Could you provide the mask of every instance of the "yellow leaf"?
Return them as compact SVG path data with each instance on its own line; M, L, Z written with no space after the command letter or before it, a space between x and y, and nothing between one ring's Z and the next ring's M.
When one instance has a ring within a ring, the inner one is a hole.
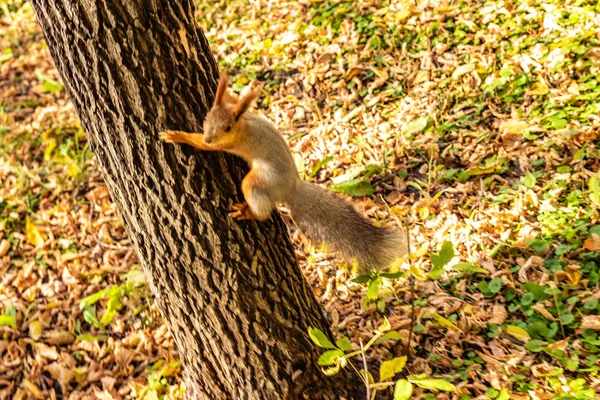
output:
M375 383L374 379L371 373L367 371L367 376L369 384L371 384L371 385ZM359 372L363 380L364 380L365 376L365 371L361 369Z
M67 174L72 177L77 177L81 175L82 171L76 161L75 161L71 163L70 163L67 168Z
M465 304L465 306L463 308L463 312L467 315L472 315L473 313L473 309L471 305L469 304Z
M75 138L80 141L86 138L86 135L84 131L80 129L80 130L77 131Z
M78 384L82 383L85 379L88 373L88 368L84 366L82 367L75 368L71 371L74 373L75 380Z
M49 140L55 134L55 130L54 127L43 132L41 136L42 140L45 141Z
M535 82L530 90L528 90L528 94L533 95L544 95L548 93L549 93L549 88L544 84L540 82Z
M447 319L436 313L434 315L434 319L440 326L445 327L451 329L457 330L462 332L462 330L457 326L453 323Z
M384 322L376 329L381 332L385 332L391 329L391 325L388 319L384 315Z
M181 364L180 360L175 362L171 362L167 365L162 368L160 375L163 376L173 376L178 373L181 369Z
M44 245L45 240L42 235L31 221L28 216L26 219L26 229L27 239L32 245L36 247L40 247Z
M424 272L421 268L415 266L411 263L409 272L417 279L423 281L427 280L427 278Z
M382 382L394 377L394 375L402 371L406 365L407 359L406 355L405 356L397 357L391 360L385 361L381 364L380 369L380 381Z
M505 133L518 134L526 133L529 129L529 125L526 121L512 120L503 121L500 125L500 130Z
M475 167L469 169L465 172L469 175L481 175L490 174L495 172L499 170L500 165L499 165L494 166L485 168Z
M397 12L395 18L397 23L398 22L402 22L409 18L411 14L411 10L407 9L401 9L401 10Z
M417 84L425 82L428 82L430 79L430 71L426 70L419 70L416 75L413 81L413 84Z
M353 77L357 76L362 70L361 68L356 67L352 67L347 73L345 79L346 81L350 81Z
M392 262L388 268L388 270L390 273L394 273L400 271L401 269L401 267L405 259L405 257L400 257L402 258L397 258Z
M558 282L566 282L572 286L576 286L579 282L581 278L581 273L579 270L580 267L577 265L568 265L564 271L558 271L555 273L555 277Z
M37 399L43 400L45 397L37 386L28 380L27 379L23 379L22 383L25 389L30 393Z
M452 79L456 79L455 80L461 76L471 72L475 69L475 65L473 64L464 64L466 65L461 65L456 68L452 75Z
M56 140L52 138L48 140L48 145L44 152L44 160L48 161L52 158L52 154L55 148L56 149L57 148L57 144Z
M42 325L40 321L36 320L36 321L31 322L29 326L29 334L32 339L36 341L41 337L42 333Z
M572 264L565 267L565 273L567 274L568 280L567 278L568 283L572 286L574 286L578 285L582 275L580 271L579 272L580 266L575 264Z
M506 327L506 332L515 338L525 343L529 342L531 339L528 333L528 332L517 326L513 326L511 325Z

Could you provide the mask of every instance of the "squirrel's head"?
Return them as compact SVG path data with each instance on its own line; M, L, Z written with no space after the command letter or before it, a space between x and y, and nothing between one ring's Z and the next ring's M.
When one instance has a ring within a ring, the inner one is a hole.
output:
M228 78L226 74L222 72L218 85L213 106L207 115L204 125L204 141L207 143L224 142L229 138L234 139L240 119L249 108L254 100L260 96L258 92L253 91L238 100L238 99L226 93Z

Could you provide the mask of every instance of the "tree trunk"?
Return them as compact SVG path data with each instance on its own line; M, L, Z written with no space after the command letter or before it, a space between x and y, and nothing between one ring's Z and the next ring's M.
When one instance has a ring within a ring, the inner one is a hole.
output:
M31 0L52 54L104 176L112 199L116 203L137 251L160 310L174 337L188 376L188 398L219 399L331 398L358 397L357 380L345 375L326 380L316 364L317 354L306 332L311 325L328 332L327 323L298 266L283 223L278 215L266 223L236 222L227 216L232 204L242 200L239 185L247 167L234 156L196 151L188 147L159 142L158 132L167 129L198 131L212 101L218 70L206 40L194 19L194 9L191 0Z

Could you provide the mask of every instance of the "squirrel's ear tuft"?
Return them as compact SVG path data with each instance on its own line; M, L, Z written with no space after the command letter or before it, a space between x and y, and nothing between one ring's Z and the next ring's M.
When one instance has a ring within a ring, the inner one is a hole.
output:
M214 105L222 105L224 97L228 84L228 76L225 72L221 72L220 77L218 82L218 86L215 95Z
M234 107L232 112L234 117L236 121L246 112L255 100L259 97L260 93L257 91L252 91L246 95L237 102Z

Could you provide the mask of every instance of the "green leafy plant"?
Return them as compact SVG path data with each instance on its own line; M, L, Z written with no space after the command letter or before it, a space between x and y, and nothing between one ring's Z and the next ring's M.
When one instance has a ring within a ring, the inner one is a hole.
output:
M16 320L16 310L14 306L10 305L6 307L3 315L0 315L0 326L5 326L9 327L13 329L17 329Z
M134 269L122 277L127 282L120 285L114 285L101 290L81 300L79 305L82 310L85 321L99 329L101 329L111 323L117 314L124 307L121 301L122 297L128 297L135 293L145 282L143 275L140 270ZM100 320L97 318L95 305L98 301L106 299L106 308Z
M452 244L450 241L446 241L442 244L439 254L431 254L431 261L434 266L429 273L429 277L433 279L437 279L441 277L444 272L444 266L448 264L454 256L454 249Z
M432 378L425 375L409 375L394 381L392 379L403 372L407 361L406 355L382 362L379 371L379 383L371 383L372 379L366 379L371 376L366 370L359 374L357 368L352 363L351 358L360 356L364 358L368 349L376 343L380 343L384 340L395 340L400 338L399 332L392 331L388 320L384 317L384 322L377 328L369 342L357 350L353 350L349 338L338 339L334 345L321 330L314 328L309 328L308 335L316 346L327 350L320 355L318 362L322 367L323 373L328 376L337 374L341 369L351 365L367 388L367 392L371 394L371 399L375 398L376 392L385 388L394 386L394 400L409 399L412 395L414 385L430 390L451 392L455 389L451 383L443 379Z

